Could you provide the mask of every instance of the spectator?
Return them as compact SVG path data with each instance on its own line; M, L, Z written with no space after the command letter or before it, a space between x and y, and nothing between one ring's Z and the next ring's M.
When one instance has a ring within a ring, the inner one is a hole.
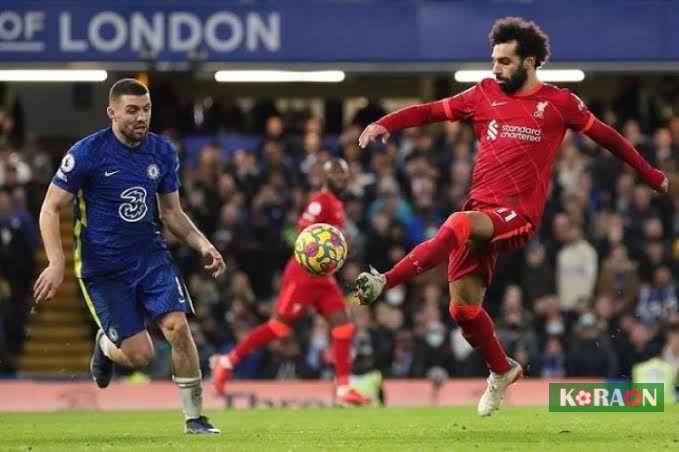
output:
M9 286L9 306L3 308L5 325L7 348L10 355L18 356L22 350L25 336L25 328L32 302L32 290L34 271L34 255L37 243L35 225L29 216L17 212L13 201L8 191L0 191L0 277L7 281Z
M541 358L541 369L540 376L544 378L561 378L566 375L565 362L565 356L560 337L561 336L555 335L549 337L543 354Z
M618 369L618 360L614 349L608 337L602 334L600 327L594 314L587 312L580 316L574 330L575 336L570 340L566 361L567 376L580 376L610 378L615 377Z
M629 259L625 246L619 243L614 246L608 258L604 260L599 278L598 289L600 293L613 297L616 301L624 309L632 309L637 297L639 288L639 281L637 265Z
M519 362L529 375L534 371L538 364L539 358L539 350L536 336L531 327L532 322L528 313L524 310L522 300L522 292L519 286L511 285L506 288L504 298L502 304L502 317L498 322L497 334L500 341L508 354Z
M565 245L557 254L556 280L559 299L563 310L568 311L575 309L577 303L591 299L594 293L597 274L598 260L596 251L582 236L582 231L578 225L571 225L565 238Z
M639 301L637 306L636 313L642 323L651 328L655 328L662 319L668 318L679 310L676 287L672 280L672 276L670 270L666 266L662 266L655 271L652 284L642 284L639 294Z

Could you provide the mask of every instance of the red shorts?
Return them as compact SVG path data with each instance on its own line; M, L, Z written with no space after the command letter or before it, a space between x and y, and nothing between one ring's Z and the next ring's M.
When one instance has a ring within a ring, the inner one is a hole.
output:
M305 312L308 307L312 306L326 318L338 311L346 308L343 294L334 276L314 276L305 271L292 257L288 262L284 271L280 293L275 308L278 316L287 320L294 320Z
M495 267L499 253L514 251L524 246L530 239L535 231L533 225L519 213L509 208L481 204L473 201L468 201L462 210L469 210L487 213L494 226L494 235L490 242L482 244L475 244L470 241L452 252L449 258L448 273L448 281L452 282L472 273L480 274L487 288L493 279Z

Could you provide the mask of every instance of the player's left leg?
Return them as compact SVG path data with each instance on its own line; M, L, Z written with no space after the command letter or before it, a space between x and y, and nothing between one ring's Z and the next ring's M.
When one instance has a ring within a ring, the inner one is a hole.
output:
M139 296L147 318L157 323L172 349L171 356L174 373L173 378L178 387L185 420L185 433L209 434L220 433L219 429L214 428L202 413L202 378L197 350L185 314L193 311L191 297L174 268L169 264L149 269L139 282Z
M179 389L182 406L186 421L186 433L220 433L220 430L213 427L202 413L202 380L197 349L194 341L184 312L171 312L164 315L159 319L158 324L164 336L170 344L172 349L171 357L174 374L173 378Z
M384 291L396 286L445 262L453 251L465 246L471 239L479 243L486 242L493 237L493 223L485 213L476 211L454 212L438 230L434 237L419 244L389 270L382 275L375 271L361 273L357 278L355 295L362 304L370 304Z

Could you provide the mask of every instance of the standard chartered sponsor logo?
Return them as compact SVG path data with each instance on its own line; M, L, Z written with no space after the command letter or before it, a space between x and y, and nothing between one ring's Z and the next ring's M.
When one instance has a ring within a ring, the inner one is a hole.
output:
M516 139L518 140L534 142L540 142L542 139L542 130L539 128L534 128L523 126L518 126L509 124L501 125L501 131L499 135L502 138Z
M487 129L487 138L492 141L495 141L498 137L533 142L541 142L542 138L542 130L539 128L533 128L525 126L506 124L501 125L495 120L491 120Z

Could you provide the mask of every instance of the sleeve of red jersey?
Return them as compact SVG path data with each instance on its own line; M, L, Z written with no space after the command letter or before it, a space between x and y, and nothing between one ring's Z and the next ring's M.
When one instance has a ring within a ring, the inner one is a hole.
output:
M583 134L587 132L594 122L595 117L587 108L583 101L577 96L569 91L564 89L562 93L564 96L559 109L567 127L579 133Z
M665 177L663 173L652 166L642 157L632 144L615 130L595 117L587 108L582 100L569 91L564 89L562 93L565 97L561 103L560 110L567 126L579 133L584 134L631 166L649 186L656 190L660 190Z
M407 128L420 126L431 123L446 121L446 120L453 121L468 119L473 114L477 90L477 85L453 96L433 102L409 106L393 112L381 118L377 123L387 129L390 133Z
M636 171L645 183L657 191L661 191L665 176L662 172L655 168L645 160L629 141L614 129L601 121L595 118L586 132L586 135L629 165Z
M343 218L339 218L340 216L333 214L332 209L328 201L321 196L318 196L309 203L298 221L298 227L300 231L312 224L319 223L327 223L342 229L344 226Z

